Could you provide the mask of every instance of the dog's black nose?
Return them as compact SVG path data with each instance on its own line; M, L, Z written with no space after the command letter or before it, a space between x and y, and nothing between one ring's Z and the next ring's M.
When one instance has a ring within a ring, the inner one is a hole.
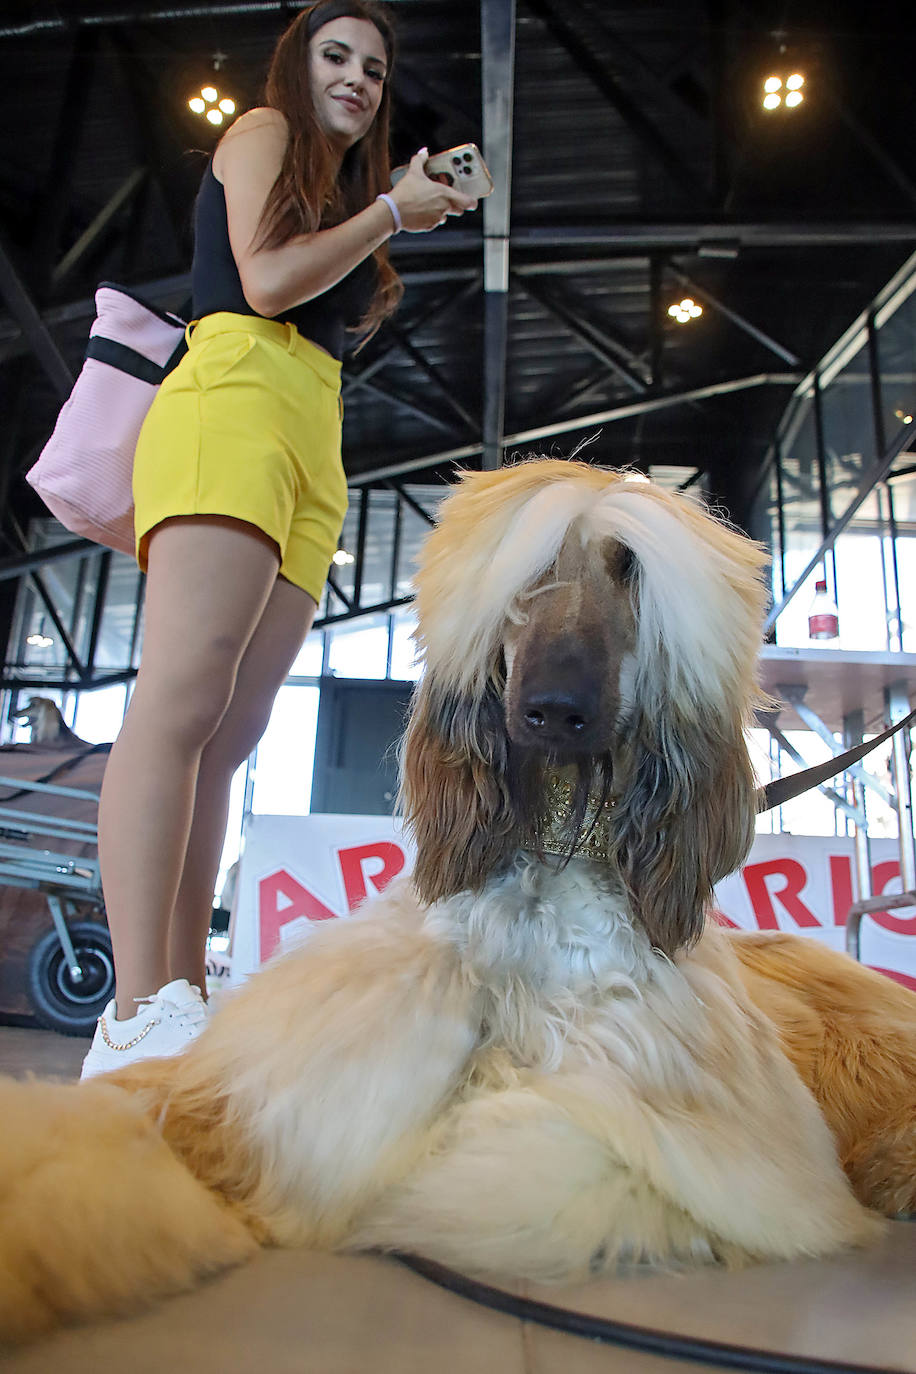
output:
M585 693L556 690L544 690L529 693L521 703L521 716L526 734L531 744L545 748L584 748L589 742L597 705L587 700Z

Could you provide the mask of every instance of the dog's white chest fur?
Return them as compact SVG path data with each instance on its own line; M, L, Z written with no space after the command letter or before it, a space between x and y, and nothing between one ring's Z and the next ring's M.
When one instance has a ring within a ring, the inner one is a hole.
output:
M555 1069L568 1036L599 1009L619 998L640 1000L661 960L644 933L629 917L625 896L605 866L578 858L561 868L522 852L508 872L488 882L480 893L465 892L431 907L423 926L434 938L455 946L468 977L479 988L484 1000L484 1044L499 1044L517 1055L520 1062Z
M429 907L422 924L423 936L456 959L477 1023L477 1040L409 1173L359 1218L349 1244L415 1247L447 1263L541 1279L584 1277L626 1259L672 1262L764 1254L816 1253L861 1222L817 1108L777 1045L772 1029L743 997L726 942L711 928L693 950L672 960L652 948L607 868L579 858L558 871L522 853L509 871L475 894L466 892ZM781 1103L781 1138L772 1141L773 1102Z

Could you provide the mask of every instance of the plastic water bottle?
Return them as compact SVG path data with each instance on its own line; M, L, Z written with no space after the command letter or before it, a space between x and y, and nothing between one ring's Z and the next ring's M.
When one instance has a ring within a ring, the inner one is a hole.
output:
M813 640L830 640L838 638L839 630L837 605L828 593L826 580L820 578L815 585L815 594L809 611L808 622L809 638Z

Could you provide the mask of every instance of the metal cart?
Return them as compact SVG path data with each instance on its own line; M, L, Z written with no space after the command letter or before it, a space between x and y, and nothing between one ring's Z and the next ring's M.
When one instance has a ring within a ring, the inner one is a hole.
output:
M98 793L0 775L0 788L10 787L18 805L0 804L0 884L39 890L46 898L53 927L33 946L28 957L28 995L36 1016L44 1025L69 1035L89 1035L108 1001L114 994L114 969L109 932L105 924L98 856L97 822L67 819L26 809L30 798L47 795L91 803L95 815L98 803ZM65 852L66 843L83 851L77 854Z

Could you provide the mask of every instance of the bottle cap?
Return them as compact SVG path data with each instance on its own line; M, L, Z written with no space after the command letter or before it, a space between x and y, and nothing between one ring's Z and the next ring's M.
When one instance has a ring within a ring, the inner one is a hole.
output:
M827 584L826 580L820 579L816 581L815 590L819 592L822 591L826 592L827 588Z

